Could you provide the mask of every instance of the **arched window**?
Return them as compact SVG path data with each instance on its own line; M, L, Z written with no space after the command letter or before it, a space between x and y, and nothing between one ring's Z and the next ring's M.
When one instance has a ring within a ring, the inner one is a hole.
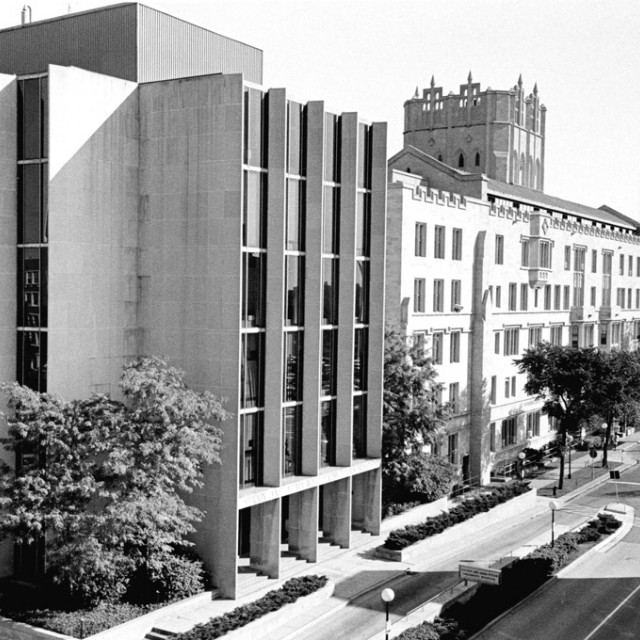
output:
M475 155L475 159L474 163L476 167L479 167L480 165L480 153L478 152L477 151Z
M464 154L462 153L460 153L458 159L458 167L460 168L464 168L465 164Z

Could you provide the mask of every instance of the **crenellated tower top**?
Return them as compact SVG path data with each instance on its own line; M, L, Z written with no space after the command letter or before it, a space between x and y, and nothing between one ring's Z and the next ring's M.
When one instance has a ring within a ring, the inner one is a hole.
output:
M544 183L544 137L546 108L539 101L537 83L529 95L525 92L521 74L514 88L506 90L481 89L480 83L474 83L470 70L466 84L460 85L459 93L444 95L443 87L437 87L433 75L430 85L405 103L405 124L404 145L416 147L448 165L472 173L484 173L494 179L542 191Z

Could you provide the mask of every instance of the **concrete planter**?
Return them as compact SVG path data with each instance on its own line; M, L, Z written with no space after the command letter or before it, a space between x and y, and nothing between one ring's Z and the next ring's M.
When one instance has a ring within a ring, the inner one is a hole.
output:
M31 626L25 623L15 621L4 617L0 617L0 637L3 640L77 640L69 636L60 634L50 631Z
M335 584L329 581L326 585L317 591L299 599L295 602L287 605L279 610L271 612L257 619L242 627L228 633L223 636L224 640L255 640L276 629L286 626L286 622L298 616L307 610L331 598L335 589Z
M536 490L531 490L525 493L497 506L486 512L478 514L466 521L453 526L438 534L427 538L401 550L391 550L381 546L376 549L376 555L389 560L401 562L413 562L417 558L426 554L431 546L435 545L446 536L454 539L474 535L479 529L494 525L505 519L534 506L536 501Z
M427 518L436 516L443 512L448 512L450 508L457 503L450 501L446 496L435 501L417 506L400 514L386 518L382 521L381 530L381 534L387 534L391 531L404 527L410 524L416 524L423 521Z

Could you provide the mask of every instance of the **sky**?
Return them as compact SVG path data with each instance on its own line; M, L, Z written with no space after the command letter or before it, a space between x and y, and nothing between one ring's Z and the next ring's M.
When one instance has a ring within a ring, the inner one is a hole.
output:
M545 193L596 207L606 204L640 221L640 1L630 0L146 0L145 4L264 50L264 87L285 87L296 100L323 100L334 112L358 111L364 119L388 122L388 156L402 149L403 103L435 78L436 85L456 94L470 72L481 88L508 89L515 85L521 73L527 95L537 82L541 102L547 107L545 167ZM109 0L29 0L34 21L107 5ZM0 7L0 29L18 24L24 1L2 0Z

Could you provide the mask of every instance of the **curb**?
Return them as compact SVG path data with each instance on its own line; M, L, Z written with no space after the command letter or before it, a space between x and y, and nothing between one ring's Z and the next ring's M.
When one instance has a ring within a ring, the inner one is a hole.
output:
M579 557L556 573L512 607L495 618L486 625L471 636L466 640L473 640L489 629L505 617L526 604L531 599L544 589L547 588L556 582L564 572L576 566L583 561L593 552L607 545L618 538L622 538L622 531L626 535L633 524L633 509L631 509L631 517L629 523L623 522L622 526Z

